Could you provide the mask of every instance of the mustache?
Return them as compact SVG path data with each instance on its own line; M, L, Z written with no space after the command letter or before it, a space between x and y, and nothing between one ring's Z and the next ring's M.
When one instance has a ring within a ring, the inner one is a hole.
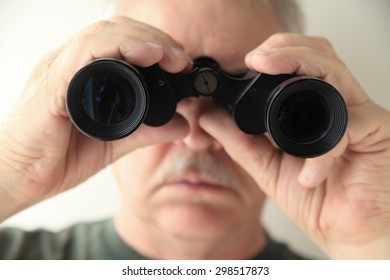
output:
M233 168L217 158L214 154L206 152L197 152L182 150L181 151L172 153L163 160L156 173L157 183L162 184L172 179L184 177L191 172L197 172L203 180L230 188L234 188L238 184L239 180L236 174L236 172Z

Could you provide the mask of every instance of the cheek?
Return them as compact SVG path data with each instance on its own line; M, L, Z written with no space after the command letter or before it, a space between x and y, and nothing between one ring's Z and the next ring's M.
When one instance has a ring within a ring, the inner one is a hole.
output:
M123 197L135 197L145 196L151 189L153 185L153 174L164 156L166 148L163 146L156 145L137 150L119 159L113 166L113 172L119 187L120 192L125 195Z

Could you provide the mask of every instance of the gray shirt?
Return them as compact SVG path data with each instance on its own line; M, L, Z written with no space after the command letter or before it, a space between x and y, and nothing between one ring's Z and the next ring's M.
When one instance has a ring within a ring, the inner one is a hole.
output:
M54 232L42 229L31 231L25 231L20 229L4 227L0 229L0 259L6 260L17 259L33 260L42 259L63 259L84 260L88 259L97 260L142 260L146 258L124 243L115 230L112 218L91 223L79 223L58 232ZM265 248L251 259L263 260L268 259L274 260L281 259L303 259L302 257L294 253L284 244L275 242L268 237L267 244Z

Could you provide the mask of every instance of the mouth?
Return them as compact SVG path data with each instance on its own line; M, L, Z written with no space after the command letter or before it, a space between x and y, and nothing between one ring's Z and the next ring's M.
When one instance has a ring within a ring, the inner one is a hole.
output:
M211 178L205 178L196 172L190 172L190 173L177 177L167 179L162 185L163 187L172 188L176 188L179 192L179 190L191 192L227 192L225 191L231 192L233 191L232 187L227 184Z

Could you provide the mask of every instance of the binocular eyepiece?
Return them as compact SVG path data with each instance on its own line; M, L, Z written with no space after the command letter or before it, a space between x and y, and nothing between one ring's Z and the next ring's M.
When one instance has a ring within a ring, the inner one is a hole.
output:
M184 98L205 96L222 102L231 113L236 124L243 132L254 135L267 132L280 149L292 155L302 157L315 157L330 151L341 139L347 127L347 111L345 103L339 92L331 85L317 78L287 74L273 75L249 72L245 75L235 76L225 73L212 58L203 57L195 60L193 71L187 73L173 74L165 72L157 64L146 68L130 65L120 60L106 59L96 60L80 69L74 76L69 84L66 100L67 111L72 122L79 130L90 137L105 141L119 139L127 136L137 129L141 123L153 126L162 126L174 116L177 102Z

